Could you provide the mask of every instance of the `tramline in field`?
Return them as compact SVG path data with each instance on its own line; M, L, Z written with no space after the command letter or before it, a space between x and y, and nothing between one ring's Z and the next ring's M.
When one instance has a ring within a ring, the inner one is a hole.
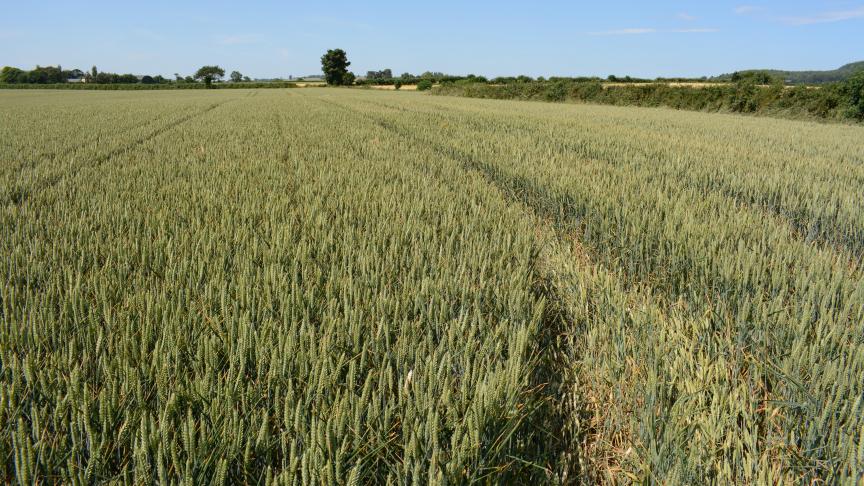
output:
M0 322L0 478L30 482L334 483L605 482L704 483L855 482L864 470L864 206L864 128L666 110L480 100L367 90L309 89L128 92L0 92Z

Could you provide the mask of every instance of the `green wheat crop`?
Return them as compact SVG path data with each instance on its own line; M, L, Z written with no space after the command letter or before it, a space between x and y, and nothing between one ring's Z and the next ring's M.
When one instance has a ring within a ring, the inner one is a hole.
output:
M864 128L659 110L492 101L341 89L154 92L0 92L0 479L22 483L346 484L509 483L798 483L818 480L851 483L864 479Z

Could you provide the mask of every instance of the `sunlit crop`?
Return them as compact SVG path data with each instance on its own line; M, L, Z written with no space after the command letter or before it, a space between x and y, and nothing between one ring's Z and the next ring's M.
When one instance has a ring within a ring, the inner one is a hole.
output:
M6 482L241 483L552 483L571 482L750 483L860 480L864 465L864 197L864 128L646 109L473 100L408 93L312 88L307 89L156 92L0 92L0 475Z

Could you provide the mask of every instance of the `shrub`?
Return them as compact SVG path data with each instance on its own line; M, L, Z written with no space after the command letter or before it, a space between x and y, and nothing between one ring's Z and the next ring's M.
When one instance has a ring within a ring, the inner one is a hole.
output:
M417 83L417 90L420 91L426 91L432 88L433 84L431 80L425 79Z
M551 84L546 91L545 96L546 101L563 101L566 99L567 91L566 82L560 81Z
M847 110L847 115L858 120L864 120L864 71L861 71L842 84L840 90L842 95L846 98Z

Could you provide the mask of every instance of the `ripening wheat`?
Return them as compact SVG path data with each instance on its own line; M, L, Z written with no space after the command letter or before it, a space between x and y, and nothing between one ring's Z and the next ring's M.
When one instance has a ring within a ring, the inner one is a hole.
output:
M0 476L7 482L237 483L648 482L675 483L856 482L864 470L864 197L864 128L658 110L486 101L387 92L313 89L155 92L0 92L0 453Z

